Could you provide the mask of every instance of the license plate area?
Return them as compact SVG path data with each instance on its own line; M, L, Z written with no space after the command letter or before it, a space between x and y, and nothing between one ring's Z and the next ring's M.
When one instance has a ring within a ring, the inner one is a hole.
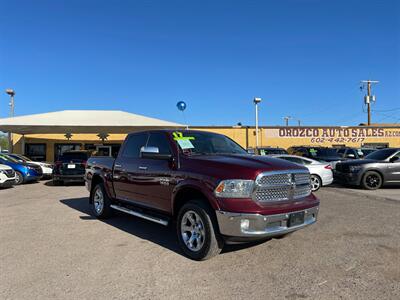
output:
M302 225L304 223L305 215L304 211L302 212L291 213L289 216L288 225L288 227L298 226L296 225Z
M67 168L70 169L75 169L76 167L76 165L74 164L68 164Z

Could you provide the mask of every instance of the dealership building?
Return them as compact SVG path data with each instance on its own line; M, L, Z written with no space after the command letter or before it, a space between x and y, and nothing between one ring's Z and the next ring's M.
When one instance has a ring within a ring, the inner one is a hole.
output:
M185 125L121 111L75 111L70 110L0 119L0 131L12 133L12 152L24 154L35 160L54 162L65 150L92 150L104 155L116 155L127 134L134 131L165 128L179 130L185 130ZM259 145L263 147L279 147L286 148L303 145L310 146L320 146L339 147L343 146L356 147L400 147L400 124L375 124L371 126L263 126L259 127ZM190 126L190 129L209 131L223 134L228 136L245 148L256 148L256 132L254 126Z

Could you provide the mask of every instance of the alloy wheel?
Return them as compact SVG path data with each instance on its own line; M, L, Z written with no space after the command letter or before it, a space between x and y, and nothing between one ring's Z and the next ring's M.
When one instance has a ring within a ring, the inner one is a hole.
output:
M366 177L366 181L365 181L368 187L373 188L375 188L379 186L381 182L381 178L377 175L375 174L371 174Z
M205 233L205 229L203 221L199 215L195 211L189 210L183 216L181 222L181 235L184 243L189 250L194 251L199 251L203 247L205 240L206 235Z
M319 189L321 185L321 183L318 177L314 176L311 176L310 181L311 187L313 192L314 191L315 191Z
M94 193L94 197L93 202L94 202L94 206L96 213L100 215L102 213L104 206L104 196L101 188L99 187L97 187Z

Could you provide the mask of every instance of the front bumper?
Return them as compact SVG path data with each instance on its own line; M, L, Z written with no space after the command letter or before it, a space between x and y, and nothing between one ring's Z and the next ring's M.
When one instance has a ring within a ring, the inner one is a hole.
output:
M352 185L359 185L361 181L362 173L363 172L350 172L346 173L338 171L337 170L334 174L334 179L340 183L342 183Z
M8 179L3 182L0 182L0 186L1 188L5 188L13 186L15 183L15 178L11 179Z
M234 237L255 239L260 239L282 235L295 231L316 222L319 209L319 205L308 209L280 214L268 215L255 214L235 213L220 211L216 211L219 228L222 235L230 237ZM289 216L291 213L304 212L304 223L289 227L288 224ZM248 223L247 227L242 225Z

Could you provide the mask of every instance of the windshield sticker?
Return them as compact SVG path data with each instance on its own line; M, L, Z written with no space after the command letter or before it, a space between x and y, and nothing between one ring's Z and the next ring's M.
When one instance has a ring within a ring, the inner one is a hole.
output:
M173 134L174 140L178 141L179 140L193 140L196 138L192 137L184 137L182 132L173 132Z
M265 150L263 149L261 149L260 152L261 155L266 155L265 152Z
M188 139L181 139L177 140L177 142L181 148L182 150L189 149L193 149L194 147L190 140Z

